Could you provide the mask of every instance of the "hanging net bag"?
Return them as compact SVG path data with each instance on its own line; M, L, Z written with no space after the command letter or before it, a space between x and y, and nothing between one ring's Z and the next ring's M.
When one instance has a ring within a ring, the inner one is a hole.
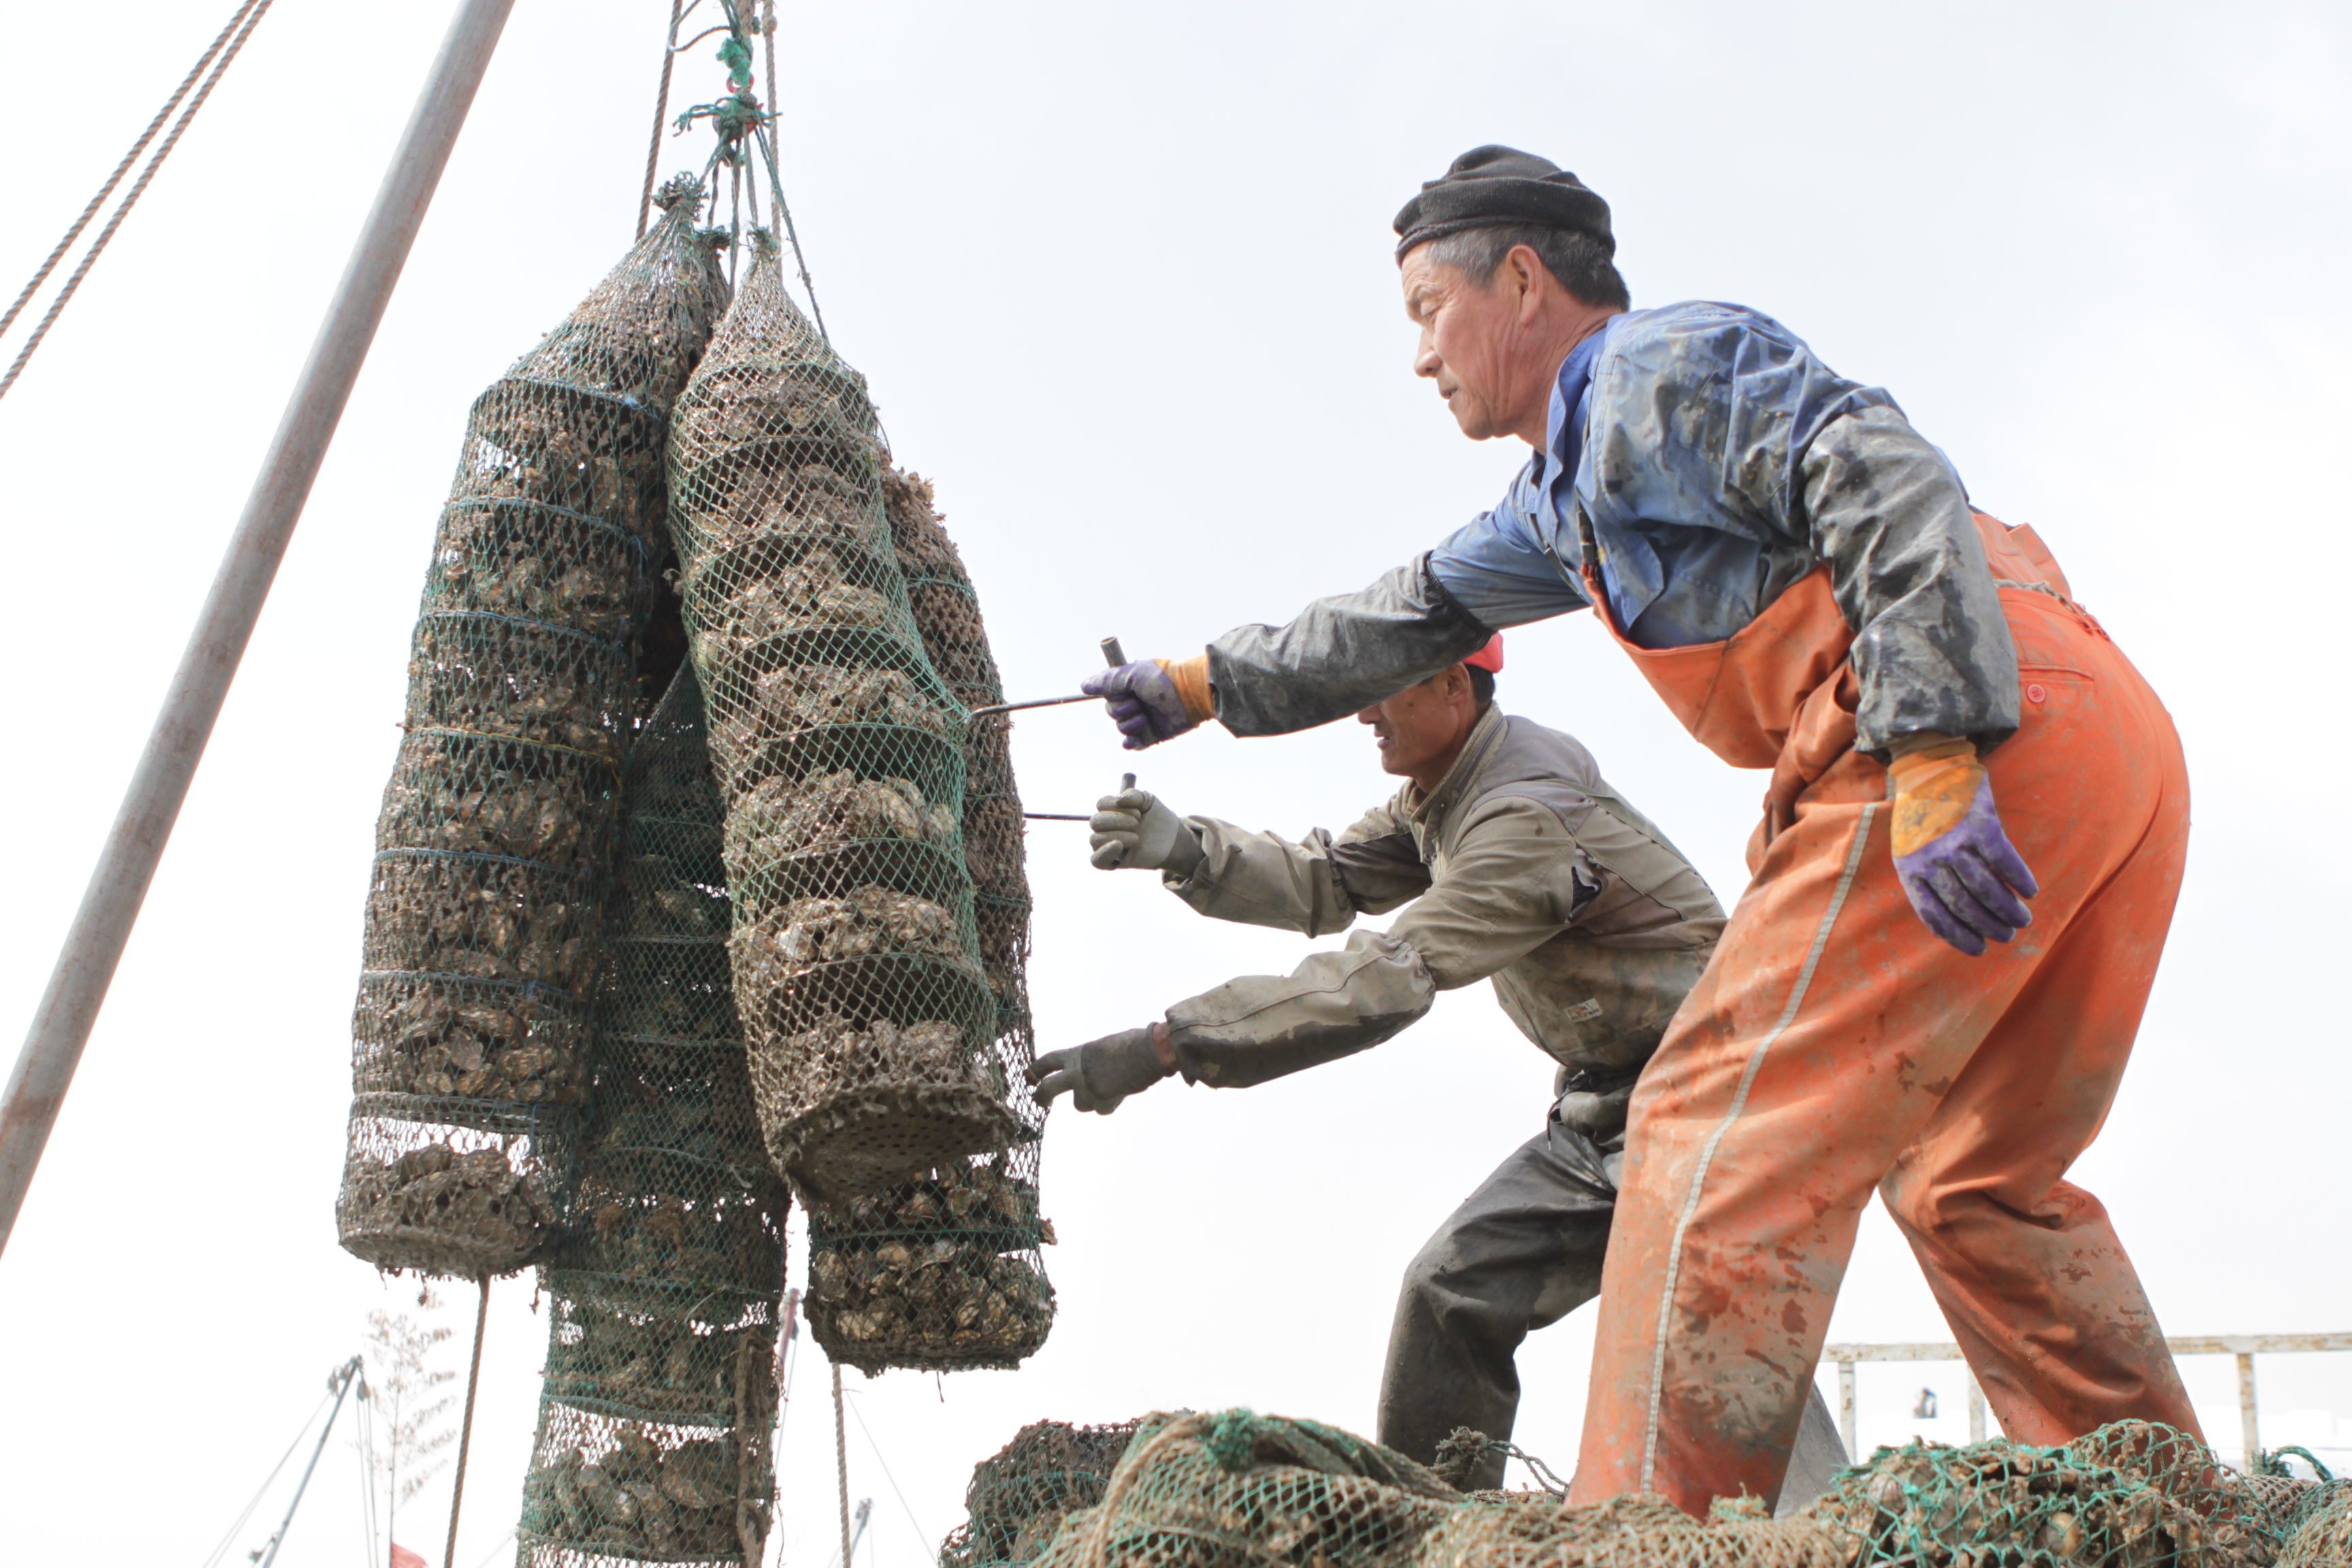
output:
M709 763L699 694L691 669L680 671L631 752L625 776L625 860L608 915L604 1017L595 1049L595 1102L574 1191L575 1231L543 1273L552 1317L538 1428L518 1532L520 1568L688 1560L757 1568L772 1510L775 1351L788 1194L765 1160L728 976L729 902L720 863L721 810Z
M614 846L618 762L636 705L635 649L662 548L662 445L668 410L707 337L726 289L709 245L692 230L694 184L667 189L669 213L570 318L475 402L453 490L441 516L413 647L404 737L380 816L354 1021L354 1098L338 1220L342 1246L382 1268L478 1279L520 1268L551 1242L573 1129L584 1100L600 909Z
M834 354L785 295L774 247L755 234L757 258L677 410L670 450L672 516L691 654L709 701L712 750L728 813L723 851L736 904L731 967L770 1154L811 1201L844 1201L1004 1144L1022 1125L1006 1102L1020 1089L997 1053L998 1009L981 963L961 833L965 711L936 672L917 633L882 508L880 448L863 381Z
M1031 1097L1015 1093L1012 1137L992 1153L940 1165L922 1178L872 1196L811 1207L808 1311L813 1334L832 1360L874 1373L892 1366L942 1370L1013 1366L1042 1346L1052 1323L1055 1300L1039 1255L1052 1230L1040 1214L1037 1176L1044 1111ZM1030 911L1021 807L1012 774L1004 715L968 724L963 747L965 783L961 823L965 863L971 876L981 961L995 1007L993 1054L1015 1084L1034 1055L1025 983ZM931 664L967 710L1002 702L1003 694L968 575L933 504L930 487L916 476L890 468L881 477L894 554L906 580L916 627Z

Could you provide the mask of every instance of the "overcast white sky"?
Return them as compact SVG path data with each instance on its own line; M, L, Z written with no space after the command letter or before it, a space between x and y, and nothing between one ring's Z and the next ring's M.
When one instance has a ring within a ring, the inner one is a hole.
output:
M786 5L783 144L794 208L838 345L871 378L901 459L936 478L1015 695L1070 690L1105 634L1166 654L1369 579L1486 505L1525 454L1465 443L1409 366L1387 225L1400 201L1465 147L1499 139L1557 157L1612 200L1635 302L1730 299L1779 315L1844 373L1887 384L1995 514L2034 524L2179 720L2199 792L2189 886L2131 1077L2080 1178L2109 1203L2173 1333L2352 1329L2345 1169L2343 622L2352 29L2340 5L1710 4ZM370 836L400 716L407 628L467 402L600 278L630 239L662 22L660 0L521 0L283 572L0 1274L0 1556L196 1563L232 1520L377 1306L414 1300L334 1246L352 988ZM281 1L0 414L17 692L1 795L11 893L0 913L0 1048L13 1050L261 451L450 8ZM1481 990L1370 1056L1245 1094L1164 1087L1108 1120L1055 1117L1044 1171L1061 1322L1023 1373L850 1379L852 1495L874 1498L877 1568L922 1568L978 1460L1025 1422L1243 1403L1368 1430L1396 1276L1426 1233L1543 1115L1548 1071ZM0 66L0 288L12 293L231 6L121 0L100 30L73 7L13 7ZM1076 827L1035 825L1038 1014L1049 1047L1129 1026L1236 972L1289 969L1302 942L1198 921L1147 879L1089 872ZM1202 736L1130 761L1098 715L1076 710L1023 720L1017 757L1032 809L1079 810L1129 765L1180 808L1286 830L1343 824L1390 788L1353 725L1274 742ZM1693 745L1592 626L1570 620L1513 635L1505 705L1577 733L1731 898L1760 786ZM460 1565L504 1556L530 1436L545 1325L526 1279L496 1289ZM834 1482L822 1357L805 1344L782 1446L786 1560L826 1568ZM1873 1213L1832 1338L1946 1338L1907 1255ZM2352 1445L2352 1355L2264 1362L2265 1440ZM1531 1342L1520 1441L1565 1470L1580 1427L1589 1321ZM1963 1432L1956 1367L1865 1372L1864 1442ZM289 1568L359 1561L356 1480L339 1442L280 1561ZM2227 1361L2187 1367L2215 1438L2237 1444ZM438 1564L445 1499L401 1533ZM681 68L679 103L712 96L713 65ZM1908 1418L1921 1384L1940 1390L1948 1419Z

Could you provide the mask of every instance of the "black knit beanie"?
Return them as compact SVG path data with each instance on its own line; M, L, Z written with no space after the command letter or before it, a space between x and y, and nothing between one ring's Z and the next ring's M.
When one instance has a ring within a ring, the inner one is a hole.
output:
M1580 231L1598 238L1614 255L1608 203L1569 173L1545 158L1498 144L1487 144L1461 154L1441 178L1424 183L1420 193L1398 212L1393 225L1401 238L1395 254L1399 261L1417 245L1466 229L1506 224L1527 224Z

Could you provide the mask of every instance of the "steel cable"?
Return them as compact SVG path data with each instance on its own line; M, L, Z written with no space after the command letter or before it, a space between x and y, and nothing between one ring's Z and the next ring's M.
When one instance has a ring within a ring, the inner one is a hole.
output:
M301 1443L310 1427L332 1397L331 1389L306 1416L288 1447L216 1545L204 1561L203 1568L216 1568L236 1534L248 1521L266 1493Z
M4 397L113 236L265 15L272 0L252 0L244 20L234 37L218 56L203 82L59 291L0 381L0 397Z
M238 8L125 154L99 190L0 319L0 335L6 331L131 166L256 5L266 0L243 0Z
M657 91L656 109L650 138L636 227L636 237L642 239L646 230L656 174L674 63L678 46L677 37L686 0L673 0L672 9Z

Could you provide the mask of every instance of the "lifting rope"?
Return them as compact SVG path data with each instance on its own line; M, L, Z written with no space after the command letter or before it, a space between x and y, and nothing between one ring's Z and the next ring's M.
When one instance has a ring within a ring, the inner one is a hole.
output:
M659 79L656 110L649 143L636 225L636 237L641 240L646 230L656 182L674 62L677 49L677 36L686 0L673 0Z
M716 173L722 165L730 171L734 198L740 199L747 156L743 144L748 138L765 167L773 215L790 248L819 334L830 343L828 330L782 187L775 144L773 104L779 94L775 63L773 0L757 0L761 11L746 21L755 0L719 0L726 19L681 44L676 41L677 27L701 0L675 0L670 42L666 51L657 114L667 112L669 65L677 53L715 34L725 34L716 56L729 68L727 97L690 107L677 118L674 128L681 132L701 119L711 121L718 143L703 172L711 192L711 221L715 224L719 195ZM765 37L768 106L754 93L751 37ZM730 237L740 242L740 222ZM755 223L757 212L755 184L752 205ZM649 157L649 171L658 158Z
M163 142L59 290L0 381L0 396L5 396L108 244L268 10L272 0L241 0L239 7L181 83L0 319L0 333L4 333L17 317L155 134L157 130L187 96L200 74L205 78Z

